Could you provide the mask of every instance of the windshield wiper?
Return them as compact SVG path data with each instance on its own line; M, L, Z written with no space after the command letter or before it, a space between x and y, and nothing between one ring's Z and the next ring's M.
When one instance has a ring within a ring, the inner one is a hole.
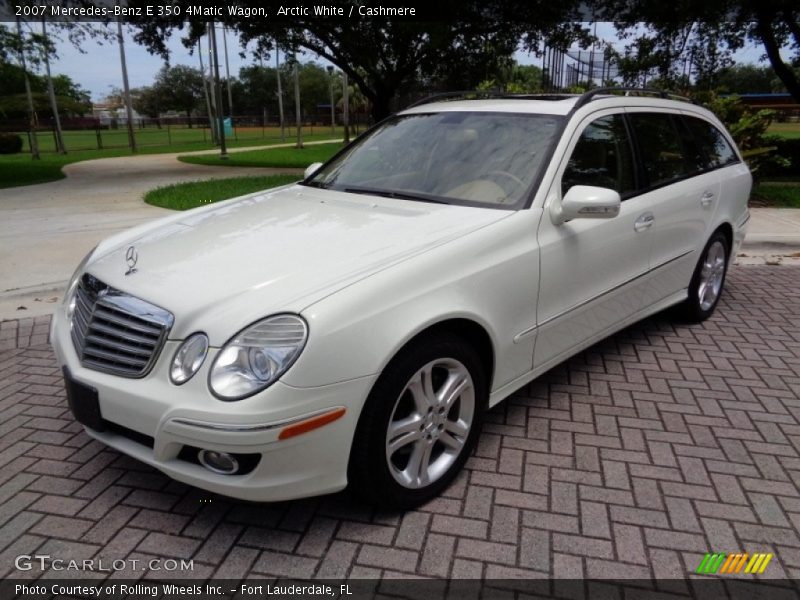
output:
M426 196L412 194L408 193L376 188L350 187L352 188L344 188L342 191L350 193L372 195L396 199L402 199L425 202L443 204L447 204L447 202Z
M321 189L328 189L329 185L327 184L314 181L310 181L306 182L301 180L298 184L303 185L310 187Z

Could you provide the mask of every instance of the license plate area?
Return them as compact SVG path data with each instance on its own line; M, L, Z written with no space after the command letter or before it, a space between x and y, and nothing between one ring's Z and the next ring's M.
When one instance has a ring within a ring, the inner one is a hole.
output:
M67 399L69 407L75 418L78 422L96 431L103 431L105 428L102 416L100 411L98 391L92 387L78 382L73 379L68 369L64 366L63 371Z

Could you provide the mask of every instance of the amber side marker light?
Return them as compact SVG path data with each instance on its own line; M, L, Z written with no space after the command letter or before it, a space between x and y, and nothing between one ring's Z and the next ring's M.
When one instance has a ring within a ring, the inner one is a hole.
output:
M278 437L279 440L285 440L308 432L321 427L339 419L346 413L346 408L342 407L286 427L282 429Z

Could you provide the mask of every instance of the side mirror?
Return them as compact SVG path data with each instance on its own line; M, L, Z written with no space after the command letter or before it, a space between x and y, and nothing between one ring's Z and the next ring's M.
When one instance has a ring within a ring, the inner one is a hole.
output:
M570 188L561 200L560 204L556 202L551 203L551 217L554 224L559 225L570 220L581 218L604 219L616 217L620 212L621 198L617 191L607 188L592 186L577 185Z
M304 179L307 179L316 173L323 164L322 162L315 162L308 166L305 170L304 175Z

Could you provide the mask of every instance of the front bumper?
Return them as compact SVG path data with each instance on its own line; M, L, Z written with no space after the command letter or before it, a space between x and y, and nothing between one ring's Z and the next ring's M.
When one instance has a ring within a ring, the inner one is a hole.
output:
M241 401L226 402L216 399L207 388L207 375L217 349L212 349L201 368L190 381L181 386L172 385L168 375L169 363L180 342L168 341L164 346L153 370L143 379L131 379L103 373L82 367L73 347L63 307L59 307L52 319L51 340L60 366L66 366L74 380L97 389L102 418L117 426L102 432L86 428L89 435L118 450L158 469L174 479L219 494L252 501L279 501L334 492L346 487L349 453L359 414L375 378L369 377L312 388L298 388L277 382L261 393ZM253 471L243 475L220 475L178 456L185 446L238 454L260 454L261 458ZM335 407L345 407L344 417L320 428L286 440L278 440L279 433L285 425ZM140 435L125 435L127 429ZM152 438L152 446L141 439Z

